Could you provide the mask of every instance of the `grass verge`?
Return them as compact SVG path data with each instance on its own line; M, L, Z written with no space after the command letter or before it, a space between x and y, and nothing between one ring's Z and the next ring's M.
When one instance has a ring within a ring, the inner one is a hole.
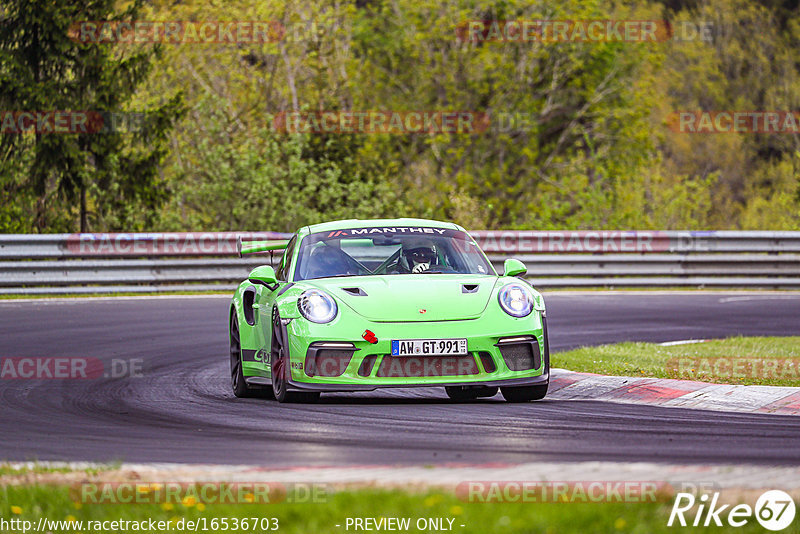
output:
M170 532L189 531L184 521L191 520L199 522L198 531L269 532L275 529L252 528L251 518L266 518L271 526L277 520L278 532L303 534L314 533L347 533L356 529L346 527L348 518L409 518L411 527L400 532L424 532L434 530L446 530L457 533L558 533L631 533L652 534L692 530L688 528L666 527L672 502L618 503L468 503L449 492L367 489L338 491L330 494L321 502L223 505L188 502L172 504L85 504L74 500L74 493L66 486L25 485L0 487L0 518L17 519L37 525L40 518L64 523L48 525L51 532L91 532L96 531L88 521L145 520L163 521L171 525ZM754 519L743 528L713 528L713 532L763 532ZM419 518L440 519L447 529L417 528ZM249 521L246 530L240 521L246 517ZM117 532L131 531L116 527Z
M552 355L552 366L576 371L610 375L644 377L675 378L716 383L754 385L800 386L800 337L734 337L725 339L688 344L665 346L649 343L623 343L593 347L585 347Z
M118 469L120 465L119 463L103 464L95 464L90 467L76 468L65 463L61 462L34 462L0 462L0 486L7 479L17 477L30 477L38 475L77 474L88 476L97 476L98 474Z

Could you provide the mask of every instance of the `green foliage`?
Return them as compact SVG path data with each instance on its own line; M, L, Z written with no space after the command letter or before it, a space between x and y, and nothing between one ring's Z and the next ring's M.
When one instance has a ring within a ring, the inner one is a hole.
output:
M183 177L170 204L164 214L165 227L178 229L188 227L212 230L270 230L291 232L302 226L332 218L377 217L393 208L394 196L386 181L381 182L357 168L354 155L357 139L338 136L323 139L306 134L279 134L268 128L234 135L229 132L229 120L220 110L224 108L217 100L202 101L194 111L201 116L206 127L201 137L185 145L181 160L170 170Z
M800 8L752 0L709 0L705 2L609 2L577 0L542 5L523 1L426 0L209 2L194 0L178 3L156 0L119 12L111 0L80 6L63 6L38 0L8 0L5 18L13 23L0 26L0 109L83 108L150 110L146 135L9 137L0 138L0 231L72 231L84 212L92 230L292 230L302 225L332 218L418 216L452 219L470 228L637 228L800 229L800 188L796 134L690 134L673 132L665 122L672 112L688 110L800 110ZM71 21L133 18L143 20L276 20L288 30L282 40L266 43L166 44L155 49L106 45L77 45L64 36ZM614 42L469 42L457 37L456 27L467 20L669 20L673 28L709 26L692 39L650 43ZM469 111L490 116L490 128L475 134L284 134L272 127L279 112L322 111L413 110Z
M117 131L72 133L68 134L31 132L17 135L6 134L0 140L0 150L10 171L3 185L6 194L30 194L36 199L32 226L41 232L60 228L78 206L80 229L85 232L91 226L138 229L152 224L152 211L166 198L164 185L159 180L159 167L166 153L167 130L183 110L179 95L165 100L143 117L142 131L133 134ZM120 50L106 44L77 42L70 37L70 27L78 21L129 20L138 17L139 1L123 12L115 12L116 1L110 0L75 4L40 0L10 0L5 3L0 36L0 109L41 113L50 110L121 113L140 83L148 77L155 51L143 48Z
M710 25L710 40L678 41L670 43L658 91L669 98L664 104L675 110L800 110L800 73L798 59L798 9L789 11L750 0L713 0L695 7L671 14L676 24L693 23ZM683 176L687 180L702 179L717 174L710 189L711 201L705 212L705 226L715 228L770 229L799 229L797 214L800 207L797 198L789 199L798 186L797 172L787 182L786 173L796 166L797 134L679 134L667 132L658 147L664 155L664 175ZM771 205L771 215L764 212L765 203ZM772 202L773 195L781 201Z

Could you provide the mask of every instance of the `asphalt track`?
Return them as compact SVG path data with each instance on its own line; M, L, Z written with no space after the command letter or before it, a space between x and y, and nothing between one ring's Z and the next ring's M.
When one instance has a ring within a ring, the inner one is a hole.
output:
M0 380L0 460L66 460L262 464L275 467L306 465L420 464L611 460L618 461L800 465L800 417L768 415L745 415L587 401L546 400L527 404L506 404L498 397L471 404L450 404L440 389L386 390L360 394L327 394L318 405L280 405L273 401L233 398L229 388L226 330L228 299L219 297L163 298L146 299L90 299L0 302L0 357L77 356L142 361L142 377L87 380ZM552 351L626 340L661 341L742 335L800 335L800 293L554 293L546 295Z

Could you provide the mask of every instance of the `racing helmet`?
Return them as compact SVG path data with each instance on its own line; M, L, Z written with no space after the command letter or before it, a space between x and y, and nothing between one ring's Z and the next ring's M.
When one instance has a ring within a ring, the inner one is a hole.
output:
M436 246L431 239L417 239L409 240L403 244L403 256L407 265L409 270L414 273L423 272L429 270L431 265L436 263L438 255Z

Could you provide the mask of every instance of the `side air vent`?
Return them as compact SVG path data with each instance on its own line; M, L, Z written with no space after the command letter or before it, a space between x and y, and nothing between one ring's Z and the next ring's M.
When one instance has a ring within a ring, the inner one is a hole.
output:
M255 310L252 308L255 301L256 291L255 287L249 286L244 291L242 295L243 307L243 314L248 325L253 326L256 324L255 314Z
M345 288L342 288L342 290L354 296L367 296L367 294L362 288L358 287L349 287Z
M372 371L372 369L378 357L379 356L372 354L374 355L368 355L364 357L360 366L358 370L358 375L364 377L369 377Z
M462 284L462 293L468 294L471 293L475 293L477 292L479 288L479 284Z
M480 359L486 373L491 373L495 372L497 368L493 359L489 352L481 351L479 354Z

